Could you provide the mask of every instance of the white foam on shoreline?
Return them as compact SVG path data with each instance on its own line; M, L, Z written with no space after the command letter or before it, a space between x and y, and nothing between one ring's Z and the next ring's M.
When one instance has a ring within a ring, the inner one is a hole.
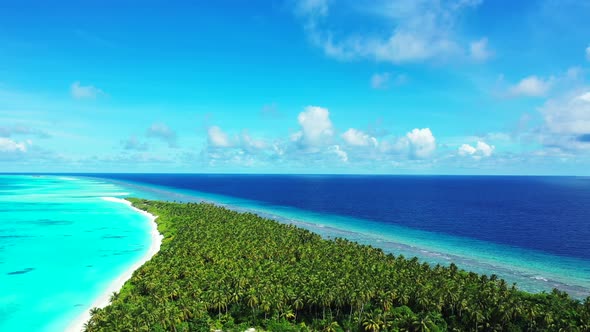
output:
M136 270L149 260L159 251L163 237L158 231L155 220L157 217L145 211L136 208L132 206L131 202L124 199L112 197L102 197L100 198L106 201L126 204L137 212L142 214L149 218L151 228L150 232L151 236L151 243L149 249L142 258L131 266L122 274L112 281L104 291L92 304L84 313L74 319L70 324L66 330L68 332L79 332L83 330L85 324L90 318L90 309L95 307L102 308L108 305L111 294L120 290L125 282L130 279L134 271Z

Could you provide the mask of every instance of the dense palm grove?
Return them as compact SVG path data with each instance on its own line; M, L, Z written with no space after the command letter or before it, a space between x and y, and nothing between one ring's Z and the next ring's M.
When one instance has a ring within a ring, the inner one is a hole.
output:
M385 254L381 250L342 239L326 240L311 232L246 213L240 213L209 204L180 204L132 199L134 205L157 216L159 230L165 236L160 252L134 273L119 294L113 294L110 305L103 309L94 309L85 331L243 331L251 327L274 331L590 331L590 299L580 302L559 291L548 294L528 294L508 285L503 280L458 270L456 266L445 267L422 264L417 260Z

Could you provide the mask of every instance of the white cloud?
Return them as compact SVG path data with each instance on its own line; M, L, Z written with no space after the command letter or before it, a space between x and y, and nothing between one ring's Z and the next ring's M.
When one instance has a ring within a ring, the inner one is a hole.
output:
M551 80L544 80L538 77L533 75L522 79L519 83L515 85L510 88L510 93L515 96L528 96L535 97L544 96L550 89L552 84Z
M17 142L11 139L4 137L0 137L0 152L26 152L27 150L27 144L32 146L32 142L30 140L26 142Z
M146 134L149 137L157 138L167 143L168 143L169 147L176 147L176 132L169 128L166 124L162 123L154 123L147 129Z
M328 20L328 1L315 1L306 0L299 1L296 11L298 15L303 17L305 21L305 29L314 44L323 49L326 55L340 59L357 59L361 58L395 63L414 62L443 57L461 51L454 39L454 28L456 19L465 9L476 7L482 1L456 0L442 2L438 0L419 0L378 1L371 4L357 5L353 2L349 2L350 8L345 8L351 13L356 14L361 17L369 15L370 19L378 24L388 27L389 32L385 34L361 34L357 31L343 33L337 28L338 22ZM336 39L334 31L339 31ZM346 6L346 2L339 4Z
M298 116L298 122L302 130L292 135L292 140L297 141L308 147L318 146L324 144L332 137L334 132L332 123L329 117L329 111L325 108L314 106L307 106L304 112L301 112Z
M217 126L212 126L208 128L208 149L204 150L210 161L224 161L224 163L234 164L244 166L251 166L258 163L266 163L272 155L279 155L277 149L280 146L272 146L268 144L264 140L255 138L250 135L247 130L242 131L241 135L233 135L229 134Z
M434 57L439 54L447 53L453 50L455 46L454 43L449 40L426 35L421 35L411 31L396 30L387 40L379 40L377 39L369 40L362 46L372 54L366 54L373 56L378 60L396 63L419 61Z
M424 129L415 128L404 136L392 141L384 141L379 143L379 151L383 153L392 153L401 156L406 155L412 159L424 159L432 155L436 149L436 139L429 128L422 128Z
M241 138L242 147L247 150L261 150L266 148L267 144L262 140L253 138L247 132L243 132Z
M378 143L376 138L369 135L359 130L350 127L347 131L342 134L342 138L348 145L355 146L368 146L370 145L377 146Z
M397 153L407 153L409 148L410 148L410 142L408 138L409 137L402 137L396 141L392 144L381 147L386 151L389 150L393 151Z
M582 102L586 102L586 103L590 102L590 92L586 92L576 97L576 99Z
M216 126L211 126L208 130L208 140L209 144L213 147L219 147L221 148L226 147L230 147L233 145L230 140L228 136L220 127Z
M590 46L589 46L585 49L586 58L589 62L590 60Z
M488 39L486 38L482 38L482 39L475 41L470 44L470 57L476 61L480 61L482 62L487 60L494 54L489 50L488 45Z
M481 152L481 153L484 157L488 157L492 155L492 154L495 149L495 147L487 144L487 143L480 141L478 141L476 147L477 151Z
M546 102L544 106L539 109L544 118L547 127L551 133L571 135L582 135L590 133L590 91L584 91L584 92L572 94L561 98L551 99Z
M331 34L323 35L319 32L312 33L312 41L324 50L325 54L334 58L344 60L349 60L363 58L384 62L398 63L417 62L455 52L457 48L453 42L444 38L438 38L434 36L422 36L415 32L411 31L396 30L392 35L384 39L372 36L362 38L356 37L352 37L339 42L335 42Z
M293 142L299 142L302 138L303 135L301 131L297 131L299 132L296 132L291 135L290 136L290 140Z
M409 141L410 147L410 153L412 157L417 158L425 158L431 155L435 151L436 147L436 140L429 128L425 128L421 129L416 128L409 132L408 132L406 136Z
M476 159L480 159L482 157L490 157L495 149L495 146L486 143L482 141L478 141L475 147L468 144L464 144L459 147L458 151L459 155L464 156L472 156Z
M303 169L311 167L327 167L338 161L348 164L354 159L354 163L365 164L375 162L383 162L379 165L387 165L391 161L405 160L414 164L426 165L430 161L421 159L425 159L433 155L437 147L437 142L430 128L415 128L401 137L390 139L384 138L379 140L371 134L355 128L349 128L336 136L336 131L330 119L330 112L325 108L317 106L307 106L297 117L300 130L290 136L290 140L284 137L273 140L267 140L257 139L249 135L247 131L242 131L241 135L233 135L216 126L208 127L208 144L202 153L210 162L230 164L240 166L246 163L261 165L289 165Z
M70 92L72 97L78 99L93 99L105 93L101 90L91 85L86 86L82 86L78 80L72 84L70 88Z
M348 155L344 150L343 151L339 145L335 145L330 147L330 151L336 154L341 161L345 163L349 162L348 161Z
M477 149L474 147L468 144L463 144L459 147L458 151L459 155L464 156L468 155L472 155L476 153Z

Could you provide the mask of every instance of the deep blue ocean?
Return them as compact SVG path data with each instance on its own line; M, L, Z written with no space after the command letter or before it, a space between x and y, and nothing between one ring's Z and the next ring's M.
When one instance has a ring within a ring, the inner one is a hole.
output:
M395 176L273 175L203 175L169 174L102 174L96 176L106 178L185 189L252 200L275 206L283 206L323 213L377 221L383 224L394 224L422 230L453 235L546 252L562 256L590 259L590 177L440 176Z

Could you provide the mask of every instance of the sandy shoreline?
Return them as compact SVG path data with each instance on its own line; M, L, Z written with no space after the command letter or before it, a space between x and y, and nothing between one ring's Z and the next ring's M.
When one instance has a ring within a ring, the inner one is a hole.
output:
M109 286L104 291L91 305L84 313L74 319L66 329L67 332L79 332L83 330L84 325L90 318L90 309L97 307L102 308L108 305L111 294L120 290L125 282L130 279L134 271L136 270L149 260L159 251L163 237L158 231L155 220L157 217L145 211L134 208L128 200L112 197L100 197L104 200L112 202L122 203L127 205L133 209L149 218L151 228L150 232L151 236L151 243L148 251L140 260L136 262L109 284Z

